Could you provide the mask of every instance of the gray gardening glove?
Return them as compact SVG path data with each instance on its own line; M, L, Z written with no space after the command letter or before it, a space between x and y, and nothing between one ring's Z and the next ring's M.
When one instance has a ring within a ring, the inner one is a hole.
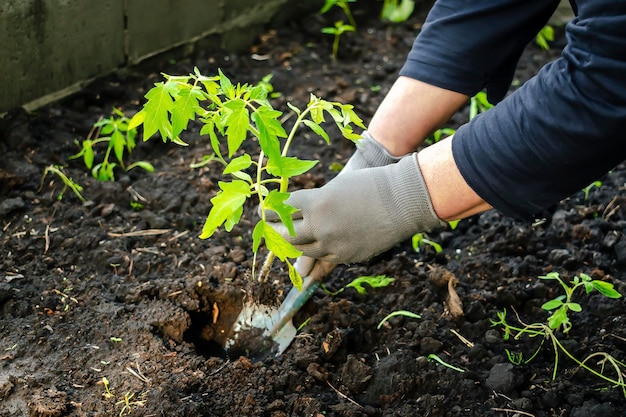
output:
M291 236L274 213L267 213L267 218L279 233L298 248L306 256L334 263L351 263L366 260L388 249L418 232L425 232L446 225L435 213L417 161L416 154L410 154L395 164L379 167L346 172L319 189L294 191L286 202L300 210L293 215L296 237Z
M369 168L387 165L398 162L401 158L391 155L380 143L376 141L368 131L364 131L362 139L356 142L356 150L346 164L340 174L365 168ZM316 259L306 256L300 256L294 265L297 271L303 276L308 275L313 269L316 263ZM330 272L333 268L329 265L324 265L324 269Z
M356 150L351 157L341 172L345 172L368 168L383 166L398 162L403 157L397 157L390 154L380 143L376 141L368 131L364 131L362 139L356 142Z

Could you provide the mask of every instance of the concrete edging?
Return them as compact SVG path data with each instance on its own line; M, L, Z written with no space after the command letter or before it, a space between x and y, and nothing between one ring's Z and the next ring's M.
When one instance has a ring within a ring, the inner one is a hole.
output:
M21 106L33 109L77 90L87 82L122 67L135 64L153 55L206 38L215 39L216 47L228 48L251 42L267 23L286 5L289 0L267 0L263 2L246 0L3 0L0 4L0 66L0 113Z

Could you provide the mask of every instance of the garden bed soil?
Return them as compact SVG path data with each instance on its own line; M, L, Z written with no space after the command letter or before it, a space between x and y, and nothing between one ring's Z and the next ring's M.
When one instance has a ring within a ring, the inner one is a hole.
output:
M623 416L626 412L624 393L562 356L553 380L554 354L548 342L532 362L514 367L507 358L507 350L531 354L542 338L503 341L503 330L490 324L503 309L527 322L545 322L548 316L540 305L562 293L556 282L536 279L552 270L570 278L581 273L612 283L626 295L625 166L617 167L587 196L581 191L547 211L535 224L515 221L493 211L464 220L454 229L440 230L429 236L444 247L439 254L429 245L416 252L408 241L366 263L337 267L324 283L329 290L339 290L358 276L383 274L396 279L388 288L368 288L364 296L349 288L334 297L319 289L295 318L296 326L305 323L284 355L259 358L226 354L223 348L224 332L236 317L250 284L252 219L246 217L231 233L219 232L207 241L197 238L220 179L218 166L190 169L210 148L195 125L185 137L188 147L162 143L158 138L138 145L131 159L152 161L157 171L116 171L116 182L96 182L79 160L67 160L80 149L74 141L86 138L96 121L117 106L130 116L144 103L143 94L161 78L160 72L185 75L196 66L207 76L221 68L233 81L255 83L268 74L279 97L272 100L275 107L286 112L286 101L304 107L311 93L326 99L352 103L367 122L390 87L425 16L418 12L407 22L389 26L355 5L359 33L342 36L338 60L330 59L331 37L319 32L339 16L308 16L264 33L250 50L238 54L204 51L182 61L164 57L95 81L76 94L30 113L17 109L0 119L0 416L268 416ZM579 358L602 351L625 361L626 336L625 301L582 292L576 294L584 310L574 315L571 333L558 336L567 349ZM309 132L298 138L297 154L321 161L311 173L296 179L293 188L320 186L337 174L330 167L348 160L354 146L334 132L331 147ZM559 54L559 40L550 52L529 44L520 62L512 90ZM51 174L41 183L45 167L65 164L67 173L84 187L85 204L68 191L58 200L64 184ZM290 287L287 271L277 262L272 270L272 295L277 303ZM463 313L451 314L448 288L433 278L444 273L454 275ZM377 326L388 313L404 309L420 315L419 319L399 316ZM468 118L464 108L448 124L455 128ZM432 353L463 372L427 359Z

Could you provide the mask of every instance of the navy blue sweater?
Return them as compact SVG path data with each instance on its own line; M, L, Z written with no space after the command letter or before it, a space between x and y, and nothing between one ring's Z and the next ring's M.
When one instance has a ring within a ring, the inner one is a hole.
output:
M566 25L567 44L559 58L543 67L536 76L504 99L522 51L546 23L558 4L559 0L439 0L433 6L400 74L471 96L483 89L487 90L489 100L497 105L458 129L452 141L453 154L461 174L473 190L496 209L515 218L530 219L542 210L583 188L626 159L626 0L577 0L574 6L576 17Z

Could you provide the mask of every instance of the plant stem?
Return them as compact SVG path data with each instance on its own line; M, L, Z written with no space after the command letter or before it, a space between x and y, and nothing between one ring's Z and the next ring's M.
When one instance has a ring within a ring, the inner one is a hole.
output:
M266 218L265 211L263 202L264 198L261 190L264 153L261 149L259 156L257 167L257 179L256 177L257 190L259 201L259 206L261 209L261 217L264 222ZM258 277L258 282L266 282L268 275L275 256L273 252L270 251L267 256L264 262ZM253 271L253 277L254 275L254 269ZM282 187L282 180L281 185Z
M275 257L274 253L270 251L267 256L264 262L260 272L259 275L259 282L267 282L267 281L271 267Z
M284 145L281 155L282 157L286 156L297 131L298 127L302 124L305 116L310 112L310 108L307 108L300 113L292 128ZM271 267L275 257L274 253L270 251L265 260L258 277L259 282L266 282L268 278ZM265 154L261 151L259 158L257 170L257 185L259 189L259 199L262 219L265 220L265 211L263 207L263 197L260 191L260 186L263 182L261 178L262 166L264 155ZM286 192L288 188L288 177L280 177L279 181L279 192Z

